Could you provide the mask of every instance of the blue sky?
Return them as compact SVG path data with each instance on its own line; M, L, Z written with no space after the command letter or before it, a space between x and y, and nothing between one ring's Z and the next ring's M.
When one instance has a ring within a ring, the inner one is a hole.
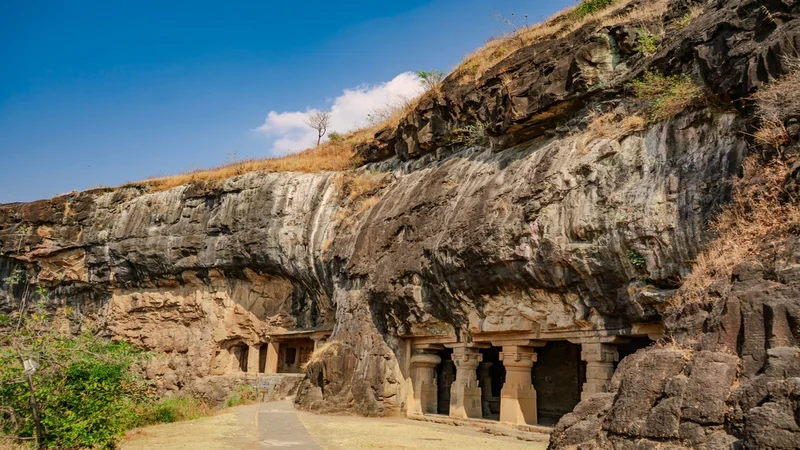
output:
M575 1L494 0L364 1L209 2L205 1L74 1L5 2L0 8L0 163L0 203L32 200L100 185L116 185L153 176L219 165L234 156L265 157L287 151L283 131L264 122L267 116L291 118L291 112L352 106L352 99L382 90L407 89L410 80L398 76L409 71L453 68L463 57L491 37L502 34L509 28L493 17L528 14L532 23L568 6Z

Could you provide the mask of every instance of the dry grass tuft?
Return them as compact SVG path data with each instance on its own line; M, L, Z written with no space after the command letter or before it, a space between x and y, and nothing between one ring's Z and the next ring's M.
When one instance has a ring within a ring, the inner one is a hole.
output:
M565 36L593 21L598 21L599 28L629 23L645 23L662 16L667 12L668 0L658 0L644 8L638 8L625 14L619 13L634 0L613 0L600 2L598 7L581 10L581 7L590 2L585 2L557 13L547 21L517 30L502 37L491 40L475 52L467 56L454 71L454 75L460 84L478 81L483 74L502 60L521 48L550 39L557 39Z
M215 169L198 170L171 176L147 179L136 184L143 185L148 185L152 191L161 191L186 184L197 182L220 182L232 177L255 171L278 172L301 172L310 173L328 171L341 171L357 167L359 163L355 151L355 146L362 142L366 142L374 136L374 132L372 128L357 131L348 135L340 142L334 143L328 142L322 143L319 147L278 158L258 159L252 159L234 162Z
M336 188L348 202L352 202L365 195L373 193L387 185L390 179L390 175L386 173L376 172L363 172L356 174L345 174L335 180Z
M334 220L346 226L354 224L361 215L379 202L381 195L381 190L391 182L391 175L384 173L378 173L364 172L359 174L345 174L335 180L336 185L344 201L341 210L334 216Z
M593 111L590 115L590 124L588 125L586 134L592 138L618 138L629 134L633 132L643 130L646 122L643 118L637 115L626 115L620 118L620 114L614 111L599 114Z
M578 142L578 151L583 154L588 153L588 144L597 139L619 139L630 134L644 129L646 122L643 118L637 115L625 115L621 117L620 113L615 111L611 111L604 113L599 113L592 111L589 116L590 122L583 134Z
M791 141L789 135L784 125L784 121L788 118L800 116L800 58L794 57L784 61L791 72L758 91L753 97L756 103L757 114L761 121L761 127L754 135L756 141L779 148Z
M669 0L658 0L647 4L646 8L636 8L625 14L612 15L608 15L601 20L601 27L611 27L626 24L644 24L664 16L668 10Z
M318 363L329 357L337 356L342 345L340 342L332 341L328 341L316 348L308 360L300 367L305 371L310 365Z
M758 163L755 157L750 157L744 164L744 177L733 183L734 194L733 199L710 225L717 237L698 257L691 274L687 277L678 293L671 301L674 305L701 301L707 288L717 279L728 279L736 265L750 257L756 255L767 237L786 233L800 226L800 205L795 198L788 202L781 202L782 198L786 193L783 189L783 183L790 169L786 163L778 161L765 165Z
M665 120L683 111L689 106L703 97L703 90L687 75L681 75L665 76L653 71L647 71L642 77L630 83L629 87L634 91L636 98L648 104L649 112L648 120L656 122Z

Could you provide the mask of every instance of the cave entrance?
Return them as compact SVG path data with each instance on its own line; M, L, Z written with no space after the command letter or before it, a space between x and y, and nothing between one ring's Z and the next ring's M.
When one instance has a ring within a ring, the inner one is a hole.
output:
M500 358L501 347L492 346L481 350L482 357L482 361L478 368L478 379L482 395L481 401L482 405L482 414L484 419L493 420L499 420L500 414L500 396L503 385L505 383L506 371L504 366Z
M647 347L653 343L653 341L647 337L631 337L628 341L617 345L617 349L619 356L619 361L622 361L623 358L630 355L643 348ZM618 363L618 361L615 365L615 370Z
M241 344L233 347L233 352L239 371L246 373L248 368L249 347L245 344Z
M261 344L259 347L259 360L258 373L266 373L266 367L268 348L268 344Z
M453 349L446 348L437 352L437 355L441 358L441 362L436 366L435 371L437 387L437 414L449 415L450 401L451 386L455 379L456 375L456 369L452 357Z
M564 341L550 341L543 347L536 348L537 360L532 370L532 381L537 394L537 412L539 424L554 425L564 415L572 411L576 405L580 402L582 386L585 381L585 364L581 359L581 346Z
M314 349L314 341L309 338L296 338L292 339L285 339L281 341L280 345L278 373L302 373L303 367L310 359ZM266 350L265 352L265 365L266 363Z

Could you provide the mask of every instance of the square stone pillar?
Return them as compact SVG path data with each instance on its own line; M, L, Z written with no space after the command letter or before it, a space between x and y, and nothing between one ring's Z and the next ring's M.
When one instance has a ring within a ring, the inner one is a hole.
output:
M532 384L531 374L533 365L536 360L536 355L532 347L509 345L504 345L500 354L500 358L506 370L506 379L501 392L500 421L518 424L528 424L532 425L538 423L536 396L536 392Z
M249 345L248 355L247 372L249 374L258 375L259 363L260 345Z
M413 355L411 359L412 382L413 388L410 393L410 398L408 402L408 414L435 414L437 411L437 386L435 376L435 367L441 362L441 358L437 354L420 352Z
M278 373L279 347L280 344L279 341L272 340L268 342L266 362L265 371L266 374L274 374Z
M453 353L452 358L456 368L456 378L451 387L450 396L450 401L449 416L459 418L482 418L481 393L477 378L477 370L478 366L482 360L482 356L478 349L463 347L455 347Z
M586 381L583 385L581 396L581 400L585 400L595 394L600 393L608 392L611 378L614 372L614 363L619 360L619 355L615 344L596 343L582 343L581 359L586 362Z

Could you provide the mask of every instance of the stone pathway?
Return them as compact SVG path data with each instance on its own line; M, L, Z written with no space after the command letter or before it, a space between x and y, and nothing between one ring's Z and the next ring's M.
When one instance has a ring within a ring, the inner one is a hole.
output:
M316 443L298 417L291 402L283 401L279 402L263 403L259 405L258 416L258 425L259 437L262 448L272 448L276 447L292 449L306 449L310 450L321 449Z

